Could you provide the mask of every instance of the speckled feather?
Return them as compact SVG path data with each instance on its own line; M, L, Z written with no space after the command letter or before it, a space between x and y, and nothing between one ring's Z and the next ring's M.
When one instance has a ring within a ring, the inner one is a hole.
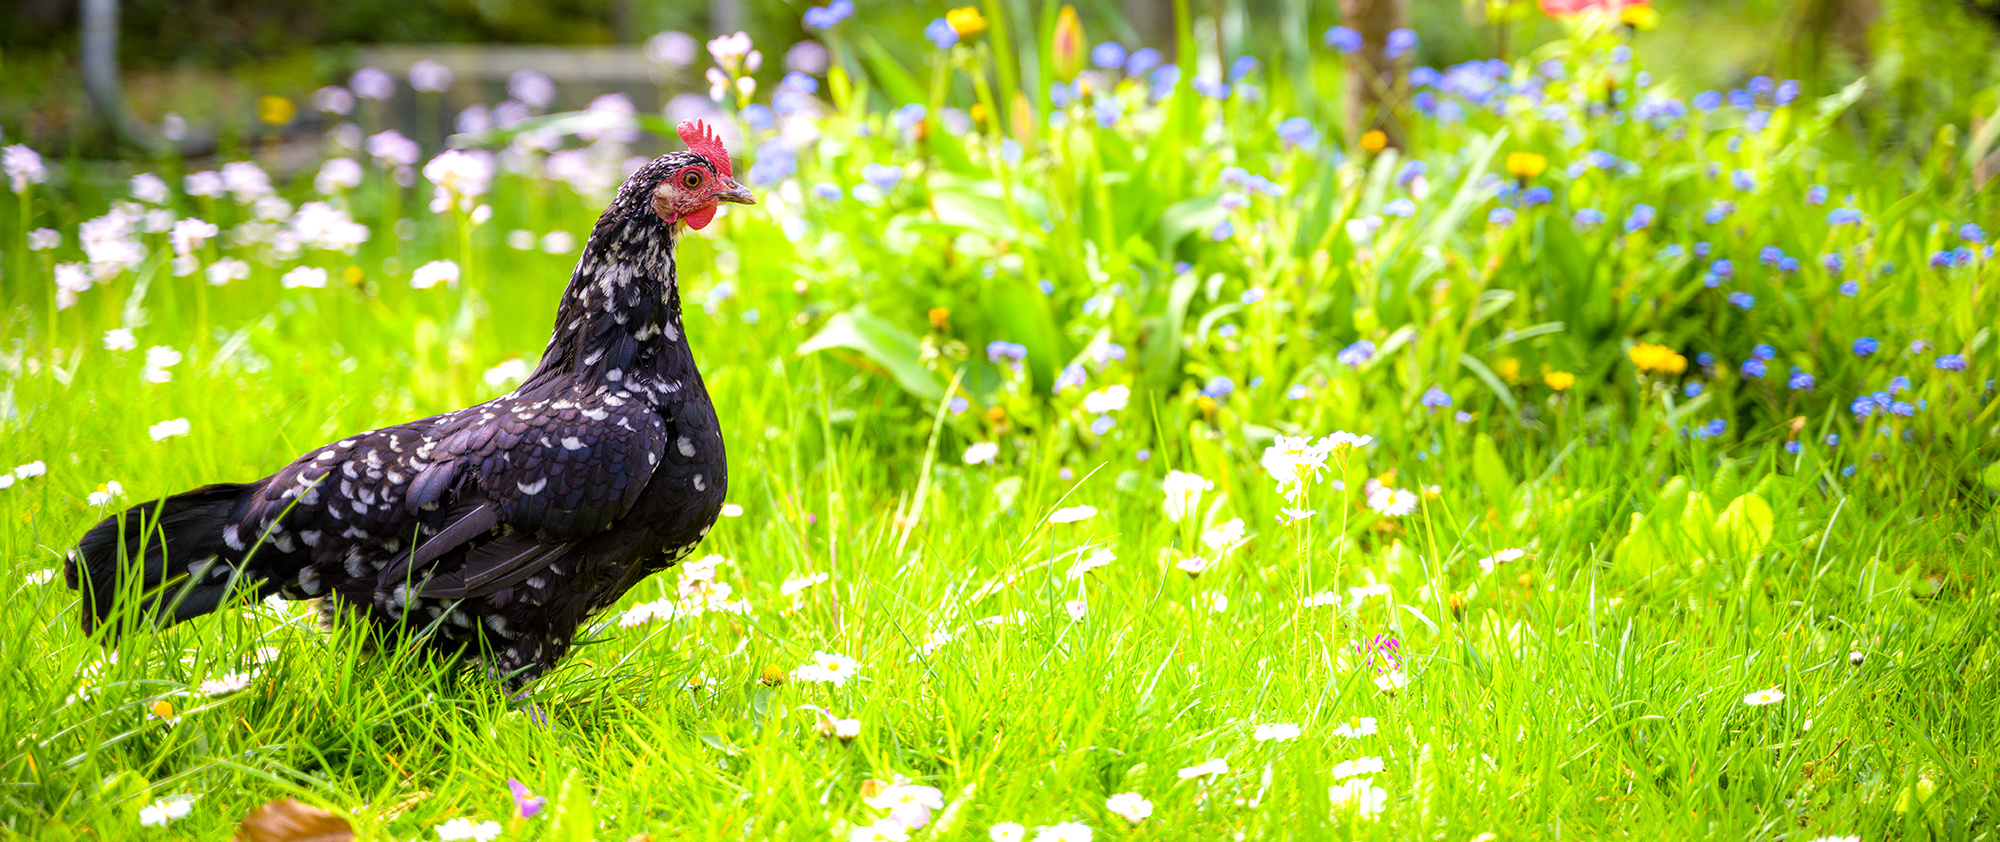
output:
M136 507L121 517L159 517L164 527L146 555L145 586L178 586L178 600L154 598L155 618L170 624L212 609L231 593L327 599L331 610L384 627L425 630L434 644L451 651L486 653L491 674L515 688L549 668L567 651L582 621L613 603L644 576L687 556L709 531L726 496L726 459L719 424L681 327L674 252L678 231L652 209L654 185L693 164L717 171L705 154L683 151L660 157L629 179L596 225L570 280L542 361L518 390L478 405L341 439L308 453L264 481L237 486L214 486ZM114 517L88 533L68 565L71 587L87 588L85 628L104 622L115 601L119 551L137 557L141 539L120 533Z

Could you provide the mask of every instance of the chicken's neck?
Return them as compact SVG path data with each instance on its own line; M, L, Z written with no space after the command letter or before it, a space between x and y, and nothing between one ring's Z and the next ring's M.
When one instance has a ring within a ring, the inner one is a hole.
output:
M559 307L553 335L537 369L522 386L522 393L580 387L586 391L629 391L659 405L706 397L683 329L675 263L676 231L650 212L625 214L605 213L586 244Z

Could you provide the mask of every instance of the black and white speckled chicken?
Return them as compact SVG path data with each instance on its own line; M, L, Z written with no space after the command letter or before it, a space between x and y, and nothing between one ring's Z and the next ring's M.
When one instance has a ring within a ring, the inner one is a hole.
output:
M674 252L681 226L704 227L722 202L756 203L734 179L728 153L706 125L689 122L678 127L690 150L660 156L626 180L596 224L560 303L552 339L533 373L515 391L482 404L348 437L313 450L268 478L249 483L211 485L133 507L86 532L65 568L68 585L83 592L82 628L116 630L127 623L171 625L215 610L236 598L323 599L336 610L387 631L418 634L447 651L484 656L489 674L514 690L550 668L566 653L585 618L606 608L644 577L686 557L711 528L725 500L726 462L719 422L683 331Z

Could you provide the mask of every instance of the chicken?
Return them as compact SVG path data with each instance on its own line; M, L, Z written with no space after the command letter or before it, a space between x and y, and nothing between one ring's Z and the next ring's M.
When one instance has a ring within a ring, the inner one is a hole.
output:
M447 652L484 659L490 677L515 691L555 665L569 649L580 625L643 579L689 555L711 528L725 500L727 473L723 434L683 329L674 253L681 228L707 226L721 202L756 203L734 179L727 151L706 125L684 121L677 130L690 149L661 156L628 178L595 225L561 300L552 337L534 372L514 391L479 405L342 438L306 454L273 475L251 483L211 485L133 507L89 529L67 560L66 581L82 593L82 627L115 636L129 626L163 627L211 612L235 599L320 599L332 613L390 633L412 634Z

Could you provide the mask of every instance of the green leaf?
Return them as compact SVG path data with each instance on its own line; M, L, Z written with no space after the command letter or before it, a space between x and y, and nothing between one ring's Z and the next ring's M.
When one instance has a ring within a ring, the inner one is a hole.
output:
M1519 410L1510 389L1479 360L1468 354L1461 354L1458 361L1489 387L1496 397L1511 413Z
M933 189L930 209L941 225L972 232L1000 242L1012 242L1020 239L1020 231L1012 222L1004 200L997 196L986 196L971 192Z
M1161 388L1170 388L1179 370L1182 331L1188 306L1199 287L1200 277L1194 273L1187 273L1176 278L1170 291L1167 305L1145 340L1143 354L1148 378Z
M1715 521L1711 539L1713 546L1718 550L1744 555L1753 555L1763 550L1770 542L1773 530L1774 517L1772 509L1764 499L1752 492L1738 497L1729 504Z
M927 101L923 86L905 70L889 51L873 38L865 35L857 39L857 43L865 57L874 82L880 86L892 101L899 103L922 103Z
M135 822L139 811L147 802L147 796L151 789L151 783L143 776L132 770L124 770L103 779L98 786L97 802L107 805L123 805L124 810Z
M1026 363L1037 384L1044 387L1052 386L1057 372L1056 365L1068 357L1064 339L1049 307L1050 297L1039 293L1017 278L1002 276L990 281L981 298L981 308L1002 332L1002 338L1025 346L1029 350Z
M1514 490L1515 483L1497 451L1497 446L1489 434L1482 432L1474 440L1473 469L1476 482L1488 498L1487 503L1492 506L1504 506L1510 500Z
M1614 552L1614 563L1627 575L1635 579L1642 579L1653 572L1671 566L1673 559L1644 514L1632 513L1628 533Z
M1714 524L1716 517L1712 506L1706 494L1696 491L1690 491L1687 496L1687 503L1681 514L1680 520L1682 536L1695 547L1709 548L1710 527Z
M547 838L559 842L592 842L596 837L596 824L590 787L578 770L572 768L566 776L557 796L552 826Z
M1221 207L1219 194L1193 197L1171 205L1160 216L1163 249L1170 250L1189 234L1199 230L1207 230L1228 219L1229 211Z
M1444 245L1447 239L1462 232L1466 218L1476 207L1486 201L1486 193L1477 174L1486 172L1492 159L1510 132L1503 129L1476 146L1463 159L1463 170L1467 174L1444 211L1434 216L1417 241L1416 246Z
M832 349L844 349L856 352L887 371L906 391L927 402L934 403L943 397L943 388L934 373L922 365L918 338L890 322L875 316L863 304L832 315L820 331L799 346L797 353L801 356Z
M1481 353L1489 353L1514 343L1539 336L1562 332L1565 328L1565 323L1560 321L1550 321L1517 330L1510 327L1503 330L1500 336L1487 343Z

